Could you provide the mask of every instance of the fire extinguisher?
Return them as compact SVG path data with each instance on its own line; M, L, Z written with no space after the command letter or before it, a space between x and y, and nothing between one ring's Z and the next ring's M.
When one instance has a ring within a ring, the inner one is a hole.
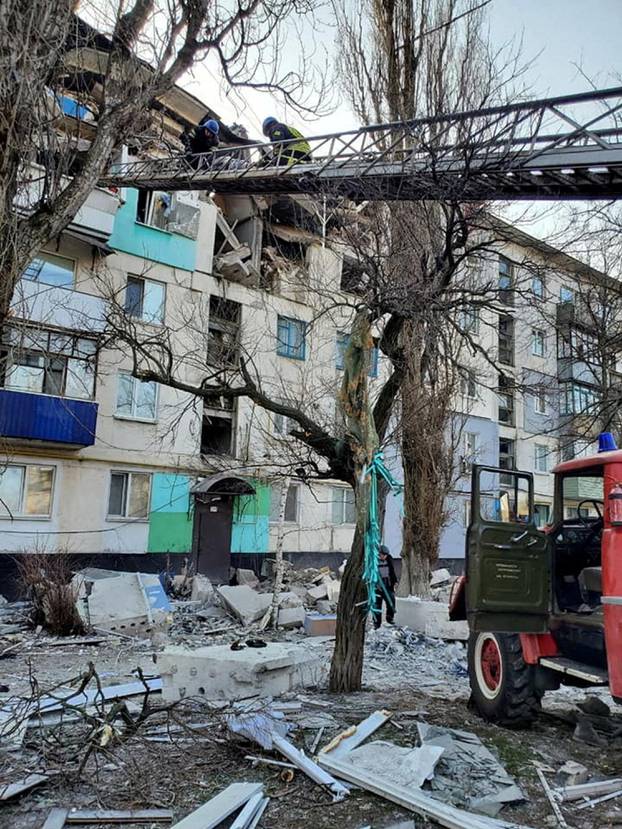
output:
M613 526L622 526L622 483L616 483L611 489L608 497L608 501L610 524Z

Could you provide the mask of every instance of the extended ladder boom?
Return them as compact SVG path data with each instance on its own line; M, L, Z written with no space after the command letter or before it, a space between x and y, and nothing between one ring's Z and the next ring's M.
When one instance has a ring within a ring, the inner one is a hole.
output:
M312 157L291 163L287 156L287 142L274 149L264 143L242 148L223 148L202 156L175 156L113 165L100 183L109 186L170 190L207 190L223 194L260 195L306 193L316 195L346 196L355 200L429 200L612 199L622 194L622 87L598 91L373 126L309 138Z

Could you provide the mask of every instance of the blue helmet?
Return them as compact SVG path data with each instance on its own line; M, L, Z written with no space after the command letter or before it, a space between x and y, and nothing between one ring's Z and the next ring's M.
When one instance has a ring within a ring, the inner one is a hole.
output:
M209 119L201 122L200 126L208 130L212 133L217 136L219 135L219 122L213 119Z
M277 119L273 116L269 116L264 119L262 126L262 131L264 135L268 135L269 128L273 125L278 123Z

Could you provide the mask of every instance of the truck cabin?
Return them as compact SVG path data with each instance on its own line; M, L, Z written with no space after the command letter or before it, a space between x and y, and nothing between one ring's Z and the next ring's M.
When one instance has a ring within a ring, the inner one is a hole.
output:
M602 612L602 573L601 562L603 533L605 525L605 476L612 463L622 463L622 451L608 451L599 454L564 462L555 467L555 498L553 523L545 529L553 542L553 554L554 592L557 606L560 611L589 614Z

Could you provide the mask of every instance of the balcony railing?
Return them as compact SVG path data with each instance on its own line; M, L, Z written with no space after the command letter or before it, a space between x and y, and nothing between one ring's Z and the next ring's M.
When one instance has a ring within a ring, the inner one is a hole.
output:
M20 391L0 389L0 437L20 442L36 441L78 448L93 445L95 441L98 403Z

